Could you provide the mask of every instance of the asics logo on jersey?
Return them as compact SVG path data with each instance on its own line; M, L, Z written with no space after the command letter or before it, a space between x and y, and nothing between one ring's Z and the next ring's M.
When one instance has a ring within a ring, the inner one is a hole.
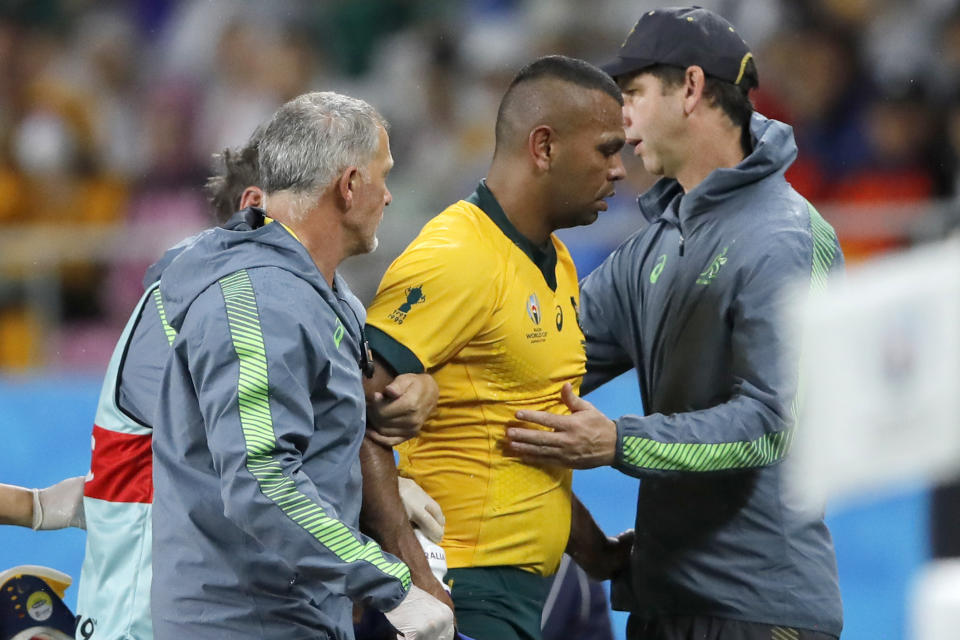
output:
M726 254L729 247L724 247L720 254L716 256L707 269L702 272L696 280L696 284L703 285L709 285L717 276L721 268L727 261Z
M405 302L387 316L397 324L402 324L407 315L411 310L414 305L424 302L427 299L422 290L423 284L415 287L408 287L405 291L407 297Z
M659 256L659 257L655 265L650 274L649 278L650 284L655 284L659 278L664 268L667 258L667 254L663 254Z

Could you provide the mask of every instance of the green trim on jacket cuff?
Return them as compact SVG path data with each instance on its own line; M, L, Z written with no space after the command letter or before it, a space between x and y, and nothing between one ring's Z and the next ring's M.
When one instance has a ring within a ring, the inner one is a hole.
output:
M423 365L413 352L377 327L367 324L365 328L365 333L371 348L382 359L393 368L396 375L407 373L424 373L425 369Z
M615 457L612 468L627 475L635 475L635 470L625 463L623 445L624 447L624 435L621 429L621 422L619 417L614 420L616 427L616 434Z

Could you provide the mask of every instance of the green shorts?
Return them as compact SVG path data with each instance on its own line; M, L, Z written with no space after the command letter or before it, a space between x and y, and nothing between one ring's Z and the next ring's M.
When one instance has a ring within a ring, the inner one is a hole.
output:
M446 575L446 583L451 586L451 594L455 607L458 631L475 640L541 640L541 618L543 606L550 588L551 578L538 575L509 566L450 569Z

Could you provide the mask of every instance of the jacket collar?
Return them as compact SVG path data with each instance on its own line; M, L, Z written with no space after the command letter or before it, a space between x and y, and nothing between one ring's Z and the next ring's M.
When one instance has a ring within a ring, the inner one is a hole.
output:
M782 176L796 158L797 150L792 127L754 112L751 121L751 133L754 140L754 150L735 167L716 169L687 194L675 179L663 178L638 198L638 206L646 219L652 222L664 216L674 218L673 222L684 223L696 216L712 211L724 202L739 197L741 188L772 176ZM678 197L677 205L672 206Z

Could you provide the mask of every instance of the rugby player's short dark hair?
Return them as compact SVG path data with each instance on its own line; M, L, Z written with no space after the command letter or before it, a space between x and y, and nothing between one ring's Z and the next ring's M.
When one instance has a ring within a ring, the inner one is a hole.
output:
M602 91L612 97L622 106L623 100L621 90L611 77L595 65L580 59L559 55L550 55L539 58L523 67L512 80L501 101L498 111L495 131L498 148L508 134L508 112L518 87L530 82L543 79L555 79L567 82L585 89Z

